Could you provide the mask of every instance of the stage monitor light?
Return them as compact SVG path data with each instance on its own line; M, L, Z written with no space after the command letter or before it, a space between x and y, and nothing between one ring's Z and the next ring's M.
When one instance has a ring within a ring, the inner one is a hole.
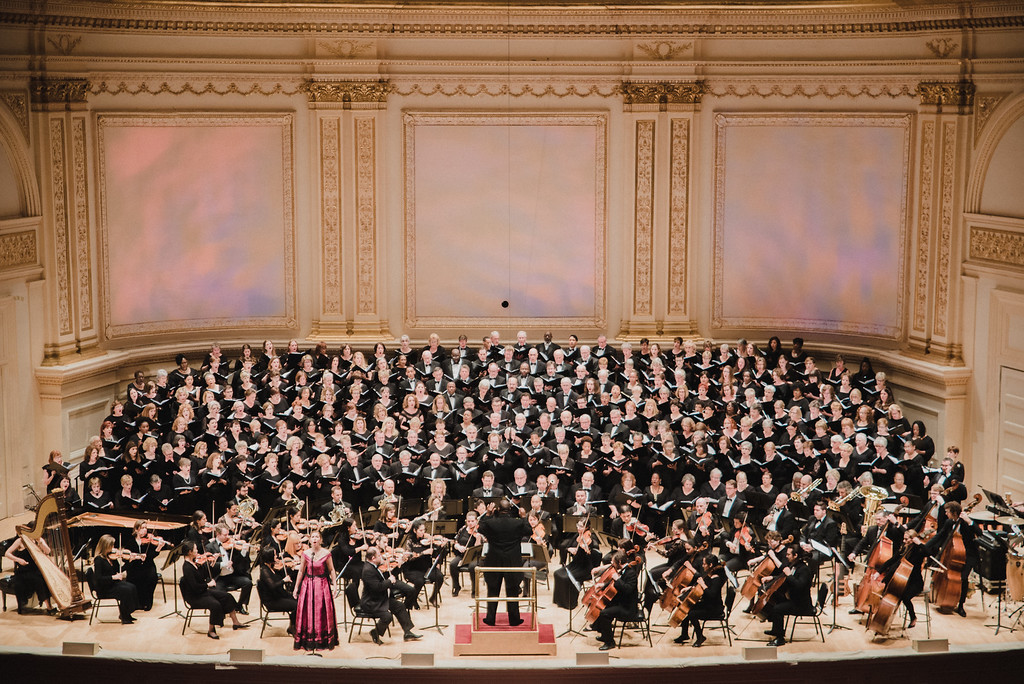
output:
M263 663L263 650L256 649L233 648L229 650L229 661L243 663Z
M402 667L434 667L434 653L402 653L401 660Z
M95 642L63 642L62 647L62 655L89 656L95 656L101 648Z

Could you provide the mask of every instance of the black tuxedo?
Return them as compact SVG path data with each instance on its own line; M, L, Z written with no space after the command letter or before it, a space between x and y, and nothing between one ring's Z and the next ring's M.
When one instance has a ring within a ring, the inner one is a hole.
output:
M370 563L365 563L362 575L362 595L360 603L361 611L378 619L374 629L377 635L382 635L387 629L393 618L397 618L405 633L411 633L413 625L405 604L409 592L413 591L412 586L397 580L390 575L383 575L378 567ZM403 596L395 596L396 591Z
M484 516L480 523L480 531L488 541L488 551L482 562L485 567L518 567L523 565L521 541L533 533L526 519L502 514L497 516ZM488 596L499 595L503 581L507 596L516 597L520 595L522 575L518 573L488 573L485 579L487 584ZM514 625L521 623L518 601L510 600L507 604L509 624ZM497 602L489 602L484 623L494 624L497 608Z

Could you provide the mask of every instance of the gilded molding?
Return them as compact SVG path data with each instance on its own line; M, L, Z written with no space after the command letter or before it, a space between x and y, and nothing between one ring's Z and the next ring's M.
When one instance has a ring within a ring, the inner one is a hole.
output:
M635 192L634 251L634 315L647 316L652 315L653 207L654 185L654 142L655 122L651 120L638 120L636 124Z
M959 44L950 38L937 38L925 43L929 51L936 57L942 59L948 57L959 48Z
M39 261L37 248L36 231L32 230L0 235L0 269L5 269L26 266L35 266Z
M621 88L625 105L658 105L699 104L703 95L709 92L707 82L702 80L690 82L659 82L655 83L635 82L623 82Z
M1007 97L1008 93L999 93L1001 94L980 96L977 97L977 105L974 112L975 117L974 140L976 144L985 125L1000 103Z
M91 85L87 79L79 78L33 78L30 83L30 91L33 104L67 104L87 102Z
M186 81L179 87L174 87L167 81L161 81L159 85L154 87L144 80L133 86L128 85L127 81L121 80L114 84L110 84L106 81L100 81L89 91L94 95L106 94L111 95L138 95L142 94L157 95L167 93L175 96L184 94L195 95L207 95L212 94L222 96L234 94L245 96L254 95L270 96L275 95L292 96L306 91L301 86L290 89L279 81L269 88L255 82L245 88L232 81L220 87L210 80L196 84Z
M947 330L946 326L949 301L950 279L949 268L953 220L956 143L956 124L953 120L943 123L941 197L942 207L940 217L935 293L933 335L945 338Z
M375 81L308 81L302 86L302 90L306 93L310 102L317 103L342 103L346 104L357 103L386 104L388 95L392 90L391 84L385 80Z
M921 152L919 212L918 224L916 271L914 298L914 314L913 329L923 334L925 332L927 303L930 245L930 238L933 204L935 125L934 121L924 121L922 127L922 141Z
M680 43L675 41L662 40L645 43L639 43L635 45L634 54L639 53L651 60L658 61L668 61L673 60L691 50L694 44L690 41Z
M939 107L948 106L954 106L962 110L962 113L969 113L974 104L974 98L976 87L974 82L964 80L955 83L941 82L920 82L916 91L922 105L930 105Z
M405 97L413 95L429 96L440 95L447 97L457 97L461 96L474 97L482 96L519 98L524 96L541 97L552 96L560 98L598 96L604 98L617 97L622 93L618 85L603 86L595 84L587 86L574 84L564 85L560 87L550 83L541 85L523 84L515 89L507 83L500 84L493 88L475 81L471 83L436 83L430 87L417 83L411 83L405 88L395 84L392 91L397 95Z
M338 315L342 314L341 299L341 243L340 220L340 120L336 117L320 119L321 137L322 213L323 267L323 281L324 313Z
M316 49L317 53L325 53L333 57L341 59L352 59L368 55L374 52L375 44L371 41L335 40L316 40Z
M56 282L57 286L57 318L59 334L63 335L72 333L71 318L70 265L68 250L69 240L67 218L65 168L65 140L64 121L59 118L51 118L49 124L49 133L53 214L55 233Z
M356 238L357 260L357 314L374 314L376 310L376 229L375 170L376 159L375 136L375 120L371 117L359 117L355 119L356 173Z
M75 250L76 254L78 308L80 330L90 330L93 326L92 299L92 278L87 177L86 123L84 117L76 117L71 121L72 135L72 163Z
M668 315L685 315L687 287L686 279L688 258L688 216L689 146L690 120L683 117L671 121L669 221L669 264Z
M1020 233L989 228L972 226L970 232L970 243L969 252L971 258L989 261L1016 267L1024 267L1024 234Z
M729 84L723 87L710 86L706 94L712 97L736 97L740 98L755 97L761 98L778 97L786 99L801 97L808 99L822 96L827 99L867 97L871 99L887 98L891 99L916 97L918 86L905 84L851 86L843 84L832 87L825 85L816 85L810 88L804 84L793 84L773 83L766 86L755 83L741 88L733 84Z
M17 122L26 140L30 137L29 127L28 99L24 91L4 90L0 92L0 102L3 102L10 111Z

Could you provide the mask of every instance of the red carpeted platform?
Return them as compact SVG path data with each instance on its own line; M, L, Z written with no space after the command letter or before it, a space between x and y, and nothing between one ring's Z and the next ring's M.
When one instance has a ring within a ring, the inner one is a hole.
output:
M557 651L553 625L540 623L531 629L531 615L527 613L522 614L523 623L513 627L508 624L508 617L506 613L497 613L494 626L482 624L456 624L455 632L454 655L555 655Z

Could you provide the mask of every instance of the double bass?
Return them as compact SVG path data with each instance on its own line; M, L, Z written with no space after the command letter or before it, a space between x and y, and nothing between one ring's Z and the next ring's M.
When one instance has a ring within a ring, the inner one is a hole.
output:
M886 524L882 531L881 537L868 554L864 576L859 584L855 586L854 607L862 613L870 612L877 604L877 600L882 594L884 589L880 569L891 560L894 554L893 543L886 533L891 523L887 520ZM897 515L905 505L901 504L894 511L892 515Z
M943 548L938 558L945 570L933 574L931 589L931 599L939 610L951 610L959 605L962 586L962 573L966 560L966 548L958 525ZM973 501L963 509L962 514L969 514L982 499L982 494L975 494Z
M914 569L914 565L909 559L910 553L913 549L915 544L913 540L915 537L922 543L935 534L935 530L929 530L918 535L912 531L907 534L911 536L905 543L905 548L898 566L876 601L877 606L868 620L867 628L884 637L888 633L894 614L903 597L910 577Z

